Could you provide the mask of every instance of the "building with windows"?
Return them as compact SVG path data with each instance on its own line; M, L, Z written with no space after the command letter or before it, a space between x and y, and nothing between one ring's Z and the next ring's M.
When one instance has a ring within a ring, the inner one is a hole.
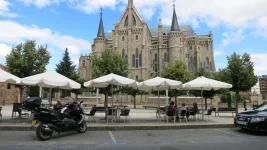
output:
M257 94L257 95L261 93L260 88L260 86L259 77L258 80L256 84L251 88L251 93L253 94Z
M262 76L258 76L260 89L260 93L267 93L267 75L260 75Z
M80 57L78 70L81 77L87 80L92 79L91 63L92 64L91 58L94 54L100 56L103 51L108 50L112 50L120 54L127 61L125 61L129 66L130 73L128 77L134 79L148 79L164 71L167 64L179 60L184 61L187 65L189 71L196 72L199 66L203 66L206 71L215 71L214 55L213 48L213 35L211 31L206 35L197 35L195 31L189 25L183 26L179 26L174 4L172 22L171 27L163 27L161 20L160 18L158 22L158 28L150 28L140 15L134 5L132 0L128 0L128 5L124 11L120 19L113 27L112 32L104 32L104 25L102 15L102 11L97 35L92 46L92 52L88 55Z

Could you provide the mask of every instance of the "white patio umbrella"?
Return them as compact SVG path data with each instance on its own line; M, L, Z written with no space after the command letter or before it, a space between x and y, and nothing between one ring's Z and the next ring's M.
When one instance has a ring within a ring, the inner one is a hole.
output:
M204 113L203 106L203 90L208 90L206 91L213 90L211 89L217 90L225 88L225 89L230 88L232 88L232 85L227 83L211 79L207 78L206 78L203 76L202 76L184 84L182 88L182 90L201 90L201 94L202 100L201 98L202 108L202 120L203 118L203 111Z
M77 89L81 88L81 84L78 83L60 74L55 71L51 71L43 73L27 77L21 79L21 84L26 85L34 86L38 86L43 87L50 88L50 102L52 102L51 99L51 89L54 88L58 88L56 87L63 89Z
M107 75L106 75L89 81L84 83L84 86L87 87L91 87L102 88L106 87L110 85L112 86L112 106L113 104L113 85L122 86L126 86L134 88L138 88L139 83L136 81L132 79L131 79L121 76L112 73ZM113 112L113 109L112 110ZM112 114L113 116L113 113ZM113 119L112 120L113 122Z
M150 79L140 83L138 89L142 90L147 91L157 90L158 92L158 98L159 104L160 106L159 94L159 90L166 90L166 103L167 105L167 100L168 94L167 90L172 89L178 89L182 87L182 82L169 79L159 77L155 77L155 78Z
M0 68L0 82L4 83L19 84L21 81L22 80L14 75L10 74L10 73L5 71Z

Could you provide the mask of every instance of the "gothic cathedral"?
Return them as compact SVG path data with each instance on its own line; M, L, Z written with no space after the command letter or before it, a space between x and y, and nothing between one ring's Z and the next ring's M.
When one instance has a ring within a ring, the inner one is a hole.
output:
M92 53L86 56L81 56L79 60L79 66L78 70L81 77L86 80L92 80L91 69L91 58L93 54L100 55L103 50L112 50L118 52L122 57L126 59L129 66L130 73L128 77L134 79L143 79L145 80L153 77L164 70L167 64L179 60L184 61L188 66L188 70L191 72L196 72L199 66L203 66L206 71L215 71L215 67L213 49L213 36L211 31L206 35L197 35L195 31L189 25L183 26L179 26L176 14L175 7L174 7L171 27L163 27L160 19L158 22L158 28L149 28L136 9L133 4L133 0L128 0L128 5L123 14L119 22L113 26L112 32L104 33L104 27L101 13L100 21L97 35L92 46Z

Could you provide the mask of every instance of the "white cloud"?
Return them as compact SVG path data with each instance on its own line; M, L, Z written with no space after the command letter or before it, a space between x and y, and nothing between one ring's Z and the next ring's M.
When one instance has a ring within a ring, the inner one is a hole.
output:
M242 29L237 29L239 30L235 31L224 32L223 35L224 38L222 42L223 42L224 46L226 46L233 43L238 43L242 41L245 37Z
M11 4L6 0L1 0L0 5L0 16L9 17L14 18L12 17L17 17L18 15L14 13L11 13L9 9L9 7Z
M267 54L265 53L253 53L255 54L251 54L251 58L254 64L255 74L267 74L267 60L266 62Z
M12 45L24 42L26 40L36 40L38 44L47 44L49 49L52 53L56 50L65 50L66 46L68 48L70 53L72 57L73 58L80 55L80 53L85 52L89 53L90 47L91 44L88 41L70 36L66 35L63 35L59 33L52 32L50 29L46 28L40 28L35 25L28 26L20 24L16 22L10 21L1 21L0 19L0 43L8 45ZM5 56L8 52L4 51L6 52L4 52L0 54Z
M218 50L214 50L214 57L219 56L223 54L223 51Z
M223 24L229 27L245 28L249 26L251 22L257 21L261 24L264 18L260 18L267 14L267 10L266 8L267 4L266 0L227 0L207 0L203 1L197 0L176 0L176 9L177 15L181 24L192 24L194 27L198 27L198 24L202 22L205 23L211 27L215 27ZM38 7L43 7L64 2L68 4L72 8L78 9L84 12L89 13L93 13L98 12L100 7L113 9L117 7L124 10L129 0L18 0L23 2L28 5L32 4ZM164 25L170 25L172 17L173 11L173 4L171 0L134 0L134 4L144 18L145 19L150 19L154 15L155 15L157 12L162 19ZM265 30L267 27L264 26Z
M26 5L34 5L38 7L39 8L40 8L54 4L57 4L61 1L63 0L17 0L22 2Z
M7 44L0 43L0 58L4 57L10 53L11 49L11 47L6 45Z
M257 27L255 33L259 35L261 35L267 38L267 14L266 16L262 16L257 19L256 24L257 25L259 26Z

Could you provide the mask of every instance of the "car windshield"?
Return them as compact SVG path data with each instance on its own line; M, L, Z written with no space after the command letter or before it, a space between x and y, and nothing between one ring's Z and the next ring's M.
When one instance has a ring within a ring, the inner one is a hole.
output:
M255 109L255 110L260 111L267 111L267 105L264 105L260 107Z

